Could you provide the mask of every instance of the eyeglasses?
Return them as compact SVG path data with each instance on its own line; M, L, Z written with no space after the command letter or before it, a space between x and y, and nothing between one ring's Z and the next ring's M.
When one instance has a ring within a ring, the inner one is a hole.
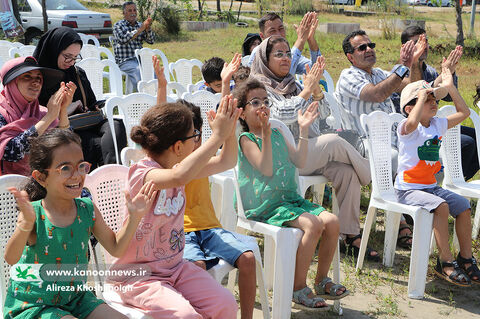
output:
M248 104L252 105L253 108L257 108L263 105L264 105L268 108L270 108L272 105L272 101L271 101L267 98L263 100L263 101L257 98L253 98L253 99L247 102L246 104Z
M357 50L358 49L360 51L365 51L367 48L368 47L372 49L374 49L376 47L376 43L371 42L369 43L365 43L354 48L353 51Z
M281 51L277 51L273 53L273 56L276 58L283 58L285 55L288 59L292 59L292 55L290 51L286 52Z
M63 58L64 56L64 61L65 63L69 63L73 62L76 63L81 61L82 60L82 56L79 54L75 57L70 56L72 55L62 54Z
M69 178L73 176L76 170L80 174L78 175L84 176L89 173L91 166L91 164L85 161L81 162L74 167L73 165L69 164L65 164L58 168L50 169L46 169L49 170L55 170L59 173L62 178Z
M181 139L180 140L184 141L190 139L190 138L194 138L194 142L199 142L202 134L203 133L196 129L194 129L194 134L190 136L185 137Z

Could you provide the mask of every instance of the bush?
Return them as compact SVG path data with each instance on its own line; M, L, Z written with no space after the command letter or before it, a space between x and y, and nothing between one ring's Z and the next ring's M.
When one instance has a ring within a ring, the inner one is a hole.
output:
M291 14L303 15L307 13L308 12L315 11L315 9L313 6L313 1L311 0L290 0L289 3L288 8L288 12Z
M180 14L178 10L170 6L164 6L157 9L156 14L158 20L162 26L163 30L168 34L173 35L178 35L180 31L180 18L181 20Z

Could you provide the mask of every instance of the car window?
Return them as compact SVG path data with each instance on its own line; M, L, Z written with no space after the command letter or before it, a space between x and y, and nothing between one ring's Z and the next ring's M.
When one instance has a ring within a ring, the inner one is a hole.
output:
M31 12L32 10L30 6L27 1L28 0L19 0L18 3L18 10L21 12Z
M78 2L74 0L46 0L46 4L47 10L87 10L83 5Z

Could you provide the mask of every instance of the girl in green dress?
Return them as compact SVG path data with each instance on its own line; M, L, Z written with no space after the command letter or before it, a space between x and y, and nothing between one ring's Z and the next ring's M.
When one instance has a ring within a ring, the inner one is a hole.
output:
M295 179L295 166L301 168L306 162L308 146L308 129L317 116L318 103L313 103L298 113L298 122L300 129L300 139L297 146L288 144L278 129L271 129L269 122L270 104L265 86L255 79L250 79L234 90L234 96L238 101L237 107L244 109L239 119L244 131L239 140L238 180L244 209L247 218L283 227L293 227L301 229L304 234L297 250L293 292L293 302L311 308L328 308L323 298L330 299L339 299L349 294L345 287L334 283L327 276L335 251L339 236L339 225L338 218L321 207L306 200L297 193L297 185ZM322 239L319 246L317 272L315 280L315 292L321 297L316 297L306 283L307 272L320 237Z
M90 164L84 161L80 138L69 130L53 129L37 138L31 143L30 162L32 176L23 192L11 187L10 191L15 197L20 211L18 217L16 228L5 248L5 259L18 273L11 277L5 300L4 318L46 318L127 318L96 297L86 284L86 276L77 272L87 270L89 238L92 232L104 248L113 256L120 257L126 250L142 218L149 209L156 195L152 183L147 183L133 200L125 193L129 216L128 220L122 229L116 234L107 226L96 206L87 198L78 198L81 193L86 175L90 168ZM31 271L39 268L43 269L72 271L71 276L53 277L44 277L42 272Z

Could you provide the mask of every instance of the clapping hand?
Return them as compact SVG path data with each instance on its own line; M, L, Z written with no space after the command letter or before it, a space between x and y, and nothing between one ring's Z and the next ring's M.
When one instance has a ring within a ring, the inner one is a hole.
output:
M444 56L443 58L442 67L441 80L441 84L448 89L450 87L454 87L453 77L450 67L449 69L449 64L445 58Z
M294 24L294 27L296 31L297 35L297 39L301 41L303 45L306 42L309 37L311 31L310 30L313 23L314 25L314 20L312 20L316 18L316 13L312 12L307 12L302 19L299 25Z
M316 30L318 26L319 21L318 19L318 15L316 12L312 12L312 20L311 22L309 31L308 36L308 40L313 40L316 32Z
M165 76L164 69L165 66L161 66L161 62L159 58L157 56L153 55L152 57L152 61L155 74L157 78L159 88L160 87L164 87L166 88L168 82Z
M18 208L20 212L17 219L17 225L23 230L32 230L35 224L36 219L36 215L27 193L26 191L20 191L14 187L7 188L12 194L15 197Z
M418 39L415 45L413 56L413 60L414 62L418 62L422 56L426 49L428 45L427 39L425 34L421 34Z
M153 181L149 181L143 185L138 194L132 199L129 192L127 191L124 192L125 194L126 203L130 217L139 220L149 211L155 199L157 194L157 190L155 190Z
M312 93L318 93L318 89L320 89L319 82L322 76L326 65L324 56L319 56L316 61L311 68L307 65L306 66L306 74L304 77L304 87L310 91Z
M463 47L459 45L455 49L451 51L447 59L444 58L442 64L442 73L443 71L443 67L444 65L450 70L451 74L454 74L456 70L456 67L460 59L463 54Z
M70 81L66 84L63 82L61 82L60 90L62 90L63 99L61 107L61 109L66 111L67 108L72 102L75 91L77 87L74 83Z
M415 48L415 44L411 39L404 44L402 45L400 53L400 59L402 63L402 64L410 68L412 66L413 60L413 55Z
M238 119L242 111L241 109L237 108L237 100L232 97L232 95L227 95L222 98L216 113L212 110L207 112L207 118L212 131L223 139L227 138L232 132L235 128Z
M271 125L269 121L269 115L267 115L267 112L266 112L260 108L256 112L256 114L259 119L261 126L262 132L262 136L263 138L267 137L271 135Z
M298 115L297 119L300 129L305 129L309 127L319 115L318 110L318 102L313 102L306 108L304 112L301 111L303 110L298 110Z
M229 81L232 79L233 75L239 68L241 64L241 54L237 53L236 52L230 63L225 62L223 68L221 72L221 77L222 81Z

